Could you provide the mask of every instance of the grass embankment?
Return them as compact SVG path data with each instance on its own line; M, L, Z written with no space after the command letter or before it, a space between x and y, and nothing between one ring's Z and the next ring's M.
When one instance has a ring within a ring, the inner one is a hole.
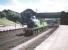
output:
M15 23L5 18L0 18L0 25L11 25L15 24Z

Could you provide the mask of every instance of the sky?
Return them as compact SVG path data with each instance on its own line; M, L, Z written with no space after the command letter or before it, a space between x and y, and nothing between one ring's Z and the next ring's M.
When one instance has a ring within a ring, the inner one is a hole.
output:
M64 11L68 12L68 0L0 0L0 11L4 10L5 9L9 9L17 12L21 12L24 11L24 10L29 8L37 12L57 12Z

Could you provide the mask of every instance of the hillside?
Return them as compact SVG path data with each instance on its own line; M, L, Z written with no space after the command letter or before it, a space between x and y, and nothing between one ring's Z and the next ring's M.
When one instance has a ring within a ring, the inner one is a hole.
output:
M5 18L0 18L0 25L11 25L15 24L15 23Z

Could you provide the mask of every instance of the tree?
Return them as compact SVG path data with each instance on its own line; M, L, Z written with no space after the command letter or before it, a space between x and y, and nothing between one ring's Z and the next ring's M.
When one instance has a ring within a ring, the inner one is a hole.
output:
M63 11L61 13L60 24L63 25L68 25L68 13L67 13Z
M4 12L0 12L0 18L6 17L6 14Z
M11 10L3 10L4 13L5 11L6 17L6 18L14 22L19 21L19 20L21 17L22 16L18 13Z

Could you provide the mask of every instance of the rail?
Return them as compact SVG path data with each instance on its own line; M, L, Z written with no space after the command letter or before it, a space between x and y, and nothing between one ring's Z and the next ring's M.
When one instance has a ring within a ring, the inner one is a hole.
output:
M56 30L57 27L51 28L41 34L31 39L31 40L27 41L25 43L23 43L15 47L10 49L10 50L32 50L28 48L32 48L32 45L34 45L37 44L39 41L41 43L40 40L42 40L43 37L45 39L44 37L48 38L47 37L49 37L47 35L50 34L49 36ZM47 37L46 36L47 36Z

